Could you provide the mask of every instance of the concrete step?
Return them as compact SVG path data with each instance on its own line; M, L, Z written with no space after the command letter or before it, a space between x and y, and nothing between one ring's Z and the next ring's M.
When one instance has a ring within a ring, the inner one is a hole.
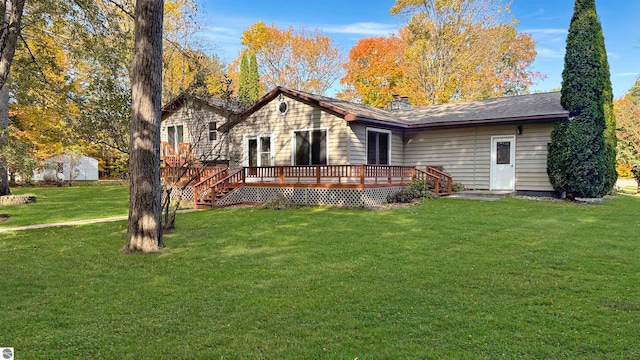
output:
M517 192L509 190L464 190L466 191L455 192L449 197L452 198L468 199L487 200L497 200L506 197L515 196Z

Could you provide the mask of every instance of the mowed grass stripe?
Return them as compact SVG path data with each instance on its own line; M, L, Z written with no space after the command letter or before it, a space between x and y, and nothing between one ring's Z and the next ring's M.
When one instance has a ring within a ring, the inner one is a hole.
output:
M124 256L119 251L126 239L126 222L5 233L0 241L0 288L5 289L0 304L5 317L0 324L0 342L24 358L210 358L362 359L607 358L629 359L639 357L640 313L640 245L637 240L639 197L622 196L591 205L511 198L493 202L436 199L417 206L387 211L315 208L290 210L228 209L180 214L175 232L165 236L167 247L161 254L146 256Z

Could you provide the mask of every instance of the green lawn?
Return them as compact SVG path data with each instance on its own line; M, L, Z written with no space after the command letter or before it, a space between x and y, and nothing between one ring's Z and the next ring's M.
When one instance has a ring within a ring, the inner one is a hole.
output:
M0 206L0 214L9 215L9 219L5 221L0 221L0 228L46 223L50 223L127 215L128 211L128 186L120 185L93 185L95 186L31 187L18 187L10 189L13 195L36 195L36 202L24 205L14 205Z
M179 214L177 231L165 237L167 248L159 255L120 255L125 239L126 222L0 233L0 310L0 345L16 348L16 359L383 359L629 359L640 358L640 197L626 195L595 205L510 198L494 202L436 199L419 206L387 211L352 209L307 209L289 210L227 209Z

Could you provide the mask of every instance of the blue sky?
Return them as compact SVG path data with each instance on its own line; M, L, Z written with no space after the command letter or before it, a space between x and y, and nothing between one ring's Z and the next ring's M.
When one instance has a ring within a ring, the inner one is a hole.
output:
M243 31L258 20L281 27L293 26L297 28L301 26L311 30L318 28L334 40L344 54L361 38L373 36L385 36L403 26L404 18L388 14L395 0L331 0L309 1L278 0L273 1L237 0L196 0L200 8L200 15L205 26L204 44L209 51L215 53L227 63L236 57L241 46L240 37ZM560 87L566 36L573 10L574 0L513 0L510 13L519 21L518 30L531 34L536 42L537 57L533 68L548 76L530 89L545 91ZM640 0L596 0L598 14L602 23L611 71L611 78L616 98L624 95L633 84L640 72Z

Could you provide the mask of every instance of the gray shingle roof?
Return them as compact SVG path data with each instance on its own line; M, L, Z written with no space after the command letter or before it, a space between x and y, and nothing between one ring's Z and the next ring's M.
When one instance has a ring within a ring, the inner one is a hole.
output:
M488 120L513 120L562 117L568 117L568 112L561 107L559 91L549 93L539 93L465 102L434 105L404 110L398 110L394 112L398 120L407 124L428 124L447 123L468 122Z
M568 112L561 107L560 100L560 92L554 92L530 94L464 102L432 105L400 110L387 110L295 90L288 90L289 94L297 94L315 101L320 106L342 114L347 121L364 121L389 123L408 128L419 127L470 125L474 123L498 123L503 122L568 118Z

